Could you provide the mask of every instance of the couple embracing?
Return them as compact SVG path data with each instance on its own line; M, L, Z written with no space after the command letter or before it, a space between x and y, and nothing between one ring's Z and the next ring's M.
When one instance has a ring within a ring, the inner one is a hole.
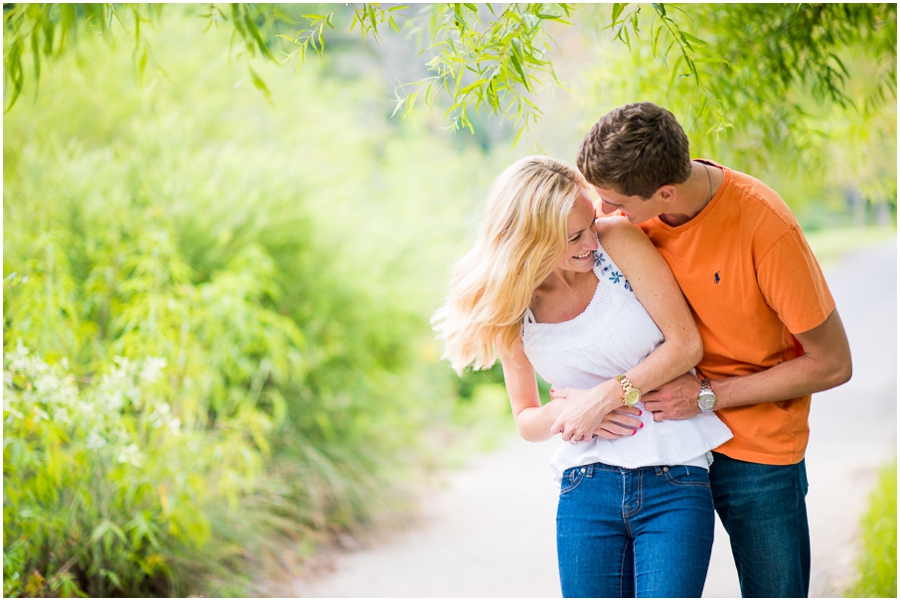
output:
M557 514L557 553L564 597L700 597L712 548L715 510L728 531L744 597L808 597L810 554L805 498L808 486L804 464L811 394L847 382L851 373L850 351L844 329L821 271L793 215L778 194L754 178L706 159L691 159L687 136L671 112L648 102L621 106L602 117L584 139L574 168L547 157L527 157L507 168L494 183L474 248L454 266L450 296L434 319L454 369L490 367L499 355L518 432L527 440L538 441L559 435L563 442L550 463L561 490ZM552 384L551 401L542 406L534 373Z

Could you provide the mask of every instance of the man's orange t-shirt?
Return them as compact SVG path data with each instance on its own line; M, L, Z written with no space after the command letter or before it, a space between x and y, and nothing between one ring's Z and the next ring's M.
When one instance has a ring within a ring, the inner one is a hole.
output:
M702 376L712 379L756 373L804 354L802 347L791 333L802 333L822 324L836 306L820 268L792 213L779 195L760 181L710 161L701 161L723 169L724 181L708 205L689 222L674 228L655 218L640 225L670 266L692 310L703 341L704 355L697 369ZM809 437L808 417L811 395L784 401L761 403L716 411L735 436L715 450L738 460L775 465L795 464L803 458Z

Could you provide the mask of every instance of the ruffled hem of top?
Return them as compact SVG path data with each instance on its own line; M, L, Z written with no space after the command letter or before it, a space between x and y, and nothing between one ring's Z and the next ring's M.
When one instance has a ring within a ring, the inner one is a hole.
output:
M676 429L653 436L653 445L639 448L637 453L631 455L627 453L629 445L613 444L618 441L628 441L630 437L611 441L601 438L594 438L590 443L581 443L574 445L564 442L551 458L551 471L555 481L560 482L564 471L570 468L597 462L629 469L660 465L665 466L679 465L696 458L730 440L733 436L729 428L713 413L696 415L689 420L673 420L665 423L676 425ZM666 437L674 437L684 444L668 445L661 444ZM590 444L592 448L586 449L586 444Z

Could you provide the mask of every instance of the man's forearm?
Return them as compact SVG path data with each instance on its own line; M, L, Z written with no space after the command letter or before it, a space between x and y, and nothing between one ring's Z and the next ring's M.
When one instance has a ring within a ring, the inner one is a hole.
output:
M757 373L715 380L711 380L711 387L717 398L716 409L737 407L765 402L781 401L800 397L832 388L846 382L851 375L849 369L836 369L819 363L807 356L802 356Z
M795 336L804 348L804 355L774 366L764 371L744 376L738 376L712 381L711 385L717 397L717 408L736 407L763 402L780 401L804 396L840 385L849 380L852 374L852 366L849 346L843 326L838 314L835 309L820 326Z
M716 409L722 409L766 402L781 401L800 397L834 387L848 381L852 374L851 355L844 330L837 312L833 311L823 324L807 332L795 335L804 349L804 355L753 374L711 380L711 387L717 398ZM699 380L694 375L686 374L668 383L644 396L644 406L653 413L656 421L691 418L700 412L697 402L700 386Z

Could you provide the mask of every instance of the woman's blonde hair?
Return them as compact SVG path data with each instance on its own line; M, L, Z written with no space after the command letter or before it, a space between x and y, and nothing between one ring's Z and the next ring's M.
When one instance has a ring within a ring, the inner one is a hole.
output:
M445 344L444 356L458 373L471 364L475 369L490 369L499 353L509 354L519 333L525 312L531 303L534 291L541 282L549 276L567 247L568 218L580 190L588 184L576 169L548 157L532 156L520 160L504 170L491 186L482 223L473 249L453 266L450 293L446 303L434 315L432 323Z

